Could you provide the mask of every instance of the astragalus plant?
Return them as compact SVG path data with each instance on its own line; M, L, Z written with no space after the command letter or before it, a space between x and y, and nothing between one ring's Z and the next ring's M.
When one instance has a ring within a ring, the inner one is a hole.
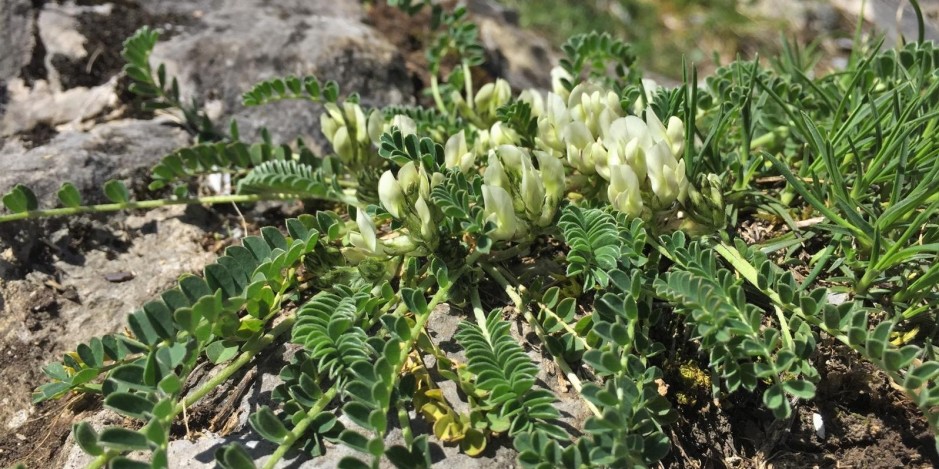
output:
M819 376L813 355L822 337L839 340L885 373L924 414L933 428L939 427L939 365L934 356L939 154L939 48L921 40L894 50L860 42L846 70L812 78L813 57L793 47L767 67L755 61L736 61L700 83L692 68L679 87L666 88L642 77L629 46L603 33L573 37L564 47L565 58L552 72L552 90L513 90L505 80L473 84L471 70L483 61L476 30L463 10L398 1L406 12L431 7L436 35L429 48L432 107L365 108L356 97L311 76L266 80L244 94L244 105L261 106L288 99L309 100L325 107L320 124L333 152L317 157L306 146L242 141L235 126L222 133L193 106L181 106L177 83L148 61L157 33L144 28L126 42L127 73L154 108L182 107L185 123L201 141L168 155L153 170L152 188L174 187L173 198L132 202L124 186L114 181L104 188L113 205L83 206L69 183L59 193L64 208L39 209L32 191L19 185L2 199L9 211L1 220L189 203L242 202L271 199L320 199L336 207L287 220L284 227L266 227L227 250L217 261L129 315L127 331L95 339L44 368L50 380L35 392L36 402L75 393L100 394L104 406L138 422L128 427L74 426L75 440L95 458L90 467L167 467L171 425L190 407L275 343L288 341L299 346L273 395L277 407L257 409L248 419L255 432L278 445L264 467L274 467L291 448L321 455L325 442L341 443L361 452L340 462L342 468L428 467L432 439L476 457L501 436L513 442L522 468L649 467L669 453L668 427L678 416L663 368L699 362L716 400L735 392L758 393L775 418L785 420L814 397ZM539 382L526 340L557 366L591 415L579 429L560 424L556 393ZM460 360L440 349L426 332L445 302L466 316L454 339L463 351ZM189 195L190 183L217 172L231 176L236 193L206 198ZM738 234L742 221L778 219L787 227L760 245ZM222 468L255 467L245 448L231 443L215 453ZM213 378L193 388L189 375L204 360L219 366ZM452 381L464 403L451 402L440 390L441 381ZM509 325L524 321L535 335L520 340ZM399 445L385 443L393 427L401 431ZM415 432L414 419L425 421L432 434ZM521 262L546 265L519 271ZM457 65L442 77L443 63Z

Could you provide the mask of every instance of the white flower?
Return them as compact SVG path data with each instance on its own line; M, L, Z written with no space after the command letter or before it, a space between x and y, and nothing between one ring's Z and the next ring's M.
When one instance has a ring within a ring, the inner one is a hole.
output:
M543 96L538 90L532 89L527 89L520 92L518 99L529 104L531 108L531 116L536 118L541 116L544 112L545 108L545 102Z
M541 151L534 152L539 164L539 170L544 190L544 205L541 213L535 222L539 226L546 226L553 221L555 213L560 202L563 198L566 190L564 168L560 160L552 155Z
M512 145L516 144L521 140L517 132L509 127L504 126L502 122L497 122L492 125L489 131L490 140L489 144L494 147L501 145Z
M484 183L488 185L500 187L506 190L510 190L510 184L508 176L505 171L504 167L495 150L489 150L488 163L483 175Z
M564 69L559 66L555 66L550 72L553 93L559 96L563 99L566 100L569 95L569 92L563 84L562 80L572 81L573 77Z
M643 96L638 97L633 104L633 112L638 115L645 109L645 105L651 103L655 95L660 88L656 81L648 78L644 78L641 80L645 98L645 102L643 102Z
M521 173L520 194L526 213L530 219L539 217L544 209L545 193L545 189L541 175L534 167L529 156L526 154L521 157Z
M633 217L639 216L642 212L643 204L640 190L638 177L629 165L613 165L609 167L610 179L610 184L608 188L608 197L610 202L615 209Z
M665 207L672 204L676 200L683 201L687 192L687 182L684 161L677 161L673 155L666 141L660 141L647 151L646 156L647 170L651 188L657 199L660 207Z
M654 143L666 142L672 155L676 158L680 157L681 153L684 148L684 136L685 130L682 120L675 116L670 117L668 121L668 127L666 128L656 114L650 108L646 112L646 121L649 131L650 136Z
M380 203L395 219L402 219L407 208L407 202L403 191L399 183L390 170L386 170L380 178L378 188Z
M496 228L488 234L494 240L508 240L514 237L519 228L519 224L514 211L512 198L506 190L497 186L482 185L482 190L484 202L484 214L487 221L494 223Z
M366 214L364 209L357 210L356 222L358 226L364 248L372 253L380 254L377 238L377 230L371 217Z
M444 151L445 157L445 168L458 167L464 174L469 172L475 162L475 154L469 150L466 141L465 134L465 130L461 130L460 132L452 136L447 140Z
M419 197L415 203L415 207L419 222L419 227L420 237L427 242L433 242L437 235L436 225L434 221L429 207L423 197Z
M475 106L478 112L485 117L494 118L497 114L497 110L509 102L512 94L510 85L505 79L498 79L493 83L489 83L482 86L478 91L474 99Z
M563 99L555 93L548 93L545 105L544 113L538 118L538 134L536 138L536 142L540 148L549 148L558 152L564 152L566 145L563 140L562 129L568 125L571 121L570 115Z
M398 114L393 117L391 124L394 127L398 127L403 136L412 135L417 133L417 125L414 120L409 117L404 115Z

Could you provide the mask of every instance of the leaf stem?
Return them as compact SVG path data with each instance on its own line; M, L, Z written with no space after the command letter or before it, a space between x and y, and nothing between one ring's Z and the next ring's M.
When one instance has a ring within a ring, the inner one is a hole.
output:
M85 206L35 210L4 215L0 215L0 223L28 219L73 215L87 213L99 213L135 209L151 209L165 206L180 205L235 203L248 203L266 200L288 200L300 198L296 195L290 194L272 193L274 194L242 194L172 199L149 200L133 202L101 204Z
M263 469L273 469L286 453L306 431L309 426L313 423L321 411L334 399L338 392L338 386L334 385L315 402L313 407L307 412L305 417L299 421L287 435L284 440L271 455L269 459L264 463Z
M515 287L499 270L499 268L489 265L483 263L482 267L488 274L502 286L507 295L512 299L517 309L531 326L543 344L547 344L546 339L546 334L540 323L533 316L522 297L520 292L523 287ZM573 371L570 366L562 356L554 356L554 361L578 394L582 393L583 384L580 379ZM585 400L586 406L597 416L601 415L600 410L592 403Z

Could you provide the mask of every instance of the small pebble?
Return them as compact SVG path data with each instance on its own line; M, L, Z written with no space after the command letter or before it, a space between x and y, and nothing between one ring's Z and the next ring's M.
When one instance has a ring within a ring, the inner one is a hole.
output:
M814 427L816 434L820 439L824 439L826 434L825 429L824 422L821 415L818 413L813 413L812 416L813 427Z
M105 274L104 277L108 282L117 283L125 282L131 280L135 277L133 273L121 271L119 272L114 272Z

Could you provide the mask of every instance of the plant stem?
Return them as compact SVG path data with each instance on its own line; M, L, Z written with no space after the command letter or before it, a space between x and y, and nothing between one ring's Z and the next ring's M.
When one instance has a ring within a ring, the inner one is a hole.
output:
M436 106L443 116L448 116L449 114L445 106L442 98L440 94L438 78L433 72L431 75L431 89L434 101Z
M542 343L546 344L546 333L539 322L533 316L519 293L519 290L509 282L507 278L495 267L483 263L482 267L486 272L502 286L507 295L512 299L517 309L530 324ZM573 371L570 366L562 356L554 356L554 361L563 373L577 393L581 394L583 386L579 378ZM592 403L585 400L586 406L597 416L601 415L600 410Z
M237 194L233 195L212 196L176 199L149 200L133 202L104 204L85 206L27 211L5 215L0 215L0 223L28 219L73 215L87 213L99 213L135 209L149 209L173 205L214 204L225 203L247 203L265 200L286 200L297 199L298 195L288 194Z
M296 321L296 313L290 313L269 332L259 337L257 341L248 344L239 356L215 376L186 397L182 402L178 403L174 411L174 416L182 412L184 407L189 407L220 385L246 364L261 351L273 342L276 338L290 330Z
M486 325L487 322L485 313L481 303L478 287L471 289L471 301L475 319L479 327L481 332L491 347L493 346L490 334Z
M769 132L751 140L749 146L750 150L775 144L778 137L787 135L789 131L789 127L785 125L781 125Z
M745 259L741 256L737 250L722 243L715 246L714 249L731 264L733 268L745 278L749 282L756 285L758 274L755 268ZM787 348L794 349L794 342L787 319L782 308L775 300L774 311L780 324L780 328ZM776 292L772 292L780 302L781 300Z
M286 453L305 432L308 427L313 423L318 415L335 397L338 392L338 386L335 385L329 389L315 402L313 407L308 411L303 419L295 425L285 438L284 442L280 444L265 463L262 469L273 469Z

